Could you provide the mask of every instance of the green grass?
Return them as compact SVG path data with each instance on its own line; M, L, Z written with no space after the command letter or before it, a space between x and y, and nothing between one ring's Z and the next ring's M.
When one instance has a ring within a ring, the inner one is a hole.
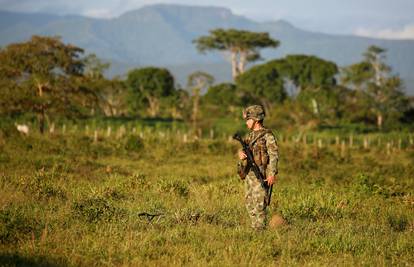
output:
M412 266L414 262L414 148L405 141L401 151L394 146L388 155L384 146L371 146L365 150L359 142L343 156L333 141L319 150L312 144L294 143L289 140L280 143L280 175L274 190L270 214L282 214L288 223L278 228L257 233L249 228L249 221L244 206L244 188L235 171L237 144L223 139L204 139L182 143L182 137L168 136L162 140L157 133L143 137L127 135L120 138L101 136L94 142L93 137L71 133L48 136L31 135L26 137L11 132L0 135L0 265L12 266L149 266L193 265L198 266L281 266L351 266L355 265L386 266ZM137 215L142 212L161 215L152 219ZM315 138L336 138L325 133L314 133ZM397 135L387 134L380 137L394 141ZM363 140L363 136L356 136L357 140Z

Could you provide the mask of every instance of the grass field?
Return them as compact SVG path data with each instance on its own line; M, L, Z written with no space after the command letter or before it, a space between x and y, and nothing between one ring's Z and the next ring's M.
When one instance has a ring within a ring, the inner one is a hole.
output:
M355 136L354 146L349 149L349 138L340 136L340 143L346 142L346 150L335 144L335 135L329 141L319 142L315 136L306 146L303 141L294 142L286 135L280 137L280 174L274 190L270 213L283 215L287 224L258 233L251 230L244 206L244 188L235 171L237 144L225 138L192 140L161 134L126 134L117 138L101 134L96 138L91 130L89 136L70 132L43 136L36 134L25 136L10 132L0 134L0 262L2 266L159 266L189 265L194 266L391 266L414 266L414 146L404 137L400 143L394 135L383 135L368 147L364 147L363 136ZM138 215L144 212L156 215L152 218Z

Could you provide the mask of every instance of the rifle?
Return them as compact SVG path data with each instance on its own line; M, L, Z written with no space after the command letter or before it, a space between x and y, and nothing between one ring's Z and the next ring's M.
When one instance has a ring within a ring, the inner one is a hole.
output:
M253 171L256 177L260 182L262 187L267 191L266 205L270 205L271 198L273 185L269 186L265 180L265 178L261 172L260 169L255 162L254 159L252 152L249 147L249 145L245 142L243 140L240 135L240 134L237 133L233 135L233 139L239 141L243 148L243 151L246 155L248 164Z

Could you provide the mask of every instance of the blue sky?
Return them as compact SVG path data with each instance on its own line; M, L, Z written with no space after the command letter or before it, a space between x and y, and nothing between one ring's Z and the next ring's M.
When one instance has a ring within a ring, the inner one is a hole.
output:
M161 1L147 0L0 0L0 9L13 11L32 12L44 12L56 14L78 14L96 17L115 17L127 11L151 4L162 3L195 5L220 6L229 8L236 14L245 16L255 20L262 21L284 19L303 29L328 33L351 34L387 38L414 39L414 0L257 0L253 1L229 0L201 0L197 1L183 0L165 0Z

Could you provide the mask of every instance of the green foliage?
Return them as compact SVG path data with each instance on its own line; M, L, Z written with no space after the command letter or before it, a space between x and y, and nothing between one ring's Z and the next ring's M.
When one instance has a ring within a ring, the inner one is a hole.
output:
M306 89L307 87L330 86L336 85L335 75L338 74L338 68L336 64L332 62L321 59L315 56L299 55L288 55L285 59L286 65L288 65L284 67L284 75L286 75L288 79L292 80L294 84L302 89ZM273 64L270 61L269 64Z
M142 139L138 136L132 135L126 138L125 145L125 150L127 151L140 152L144 147L144 143Z
M244 30L230 29L215 29L210 31L210 35L206 36L202 36L193 41L196 45L198 50L203 53L206 51L211 50L227 51L231 53L232 57L232 65L233 79L244 72L247 63L259 60L260 56L258 49L270 47L275 48L279 46L280 42L269 37L269 33L263 32L253 32Z
M126 82L131 90L132 96L135 103L134 107L139 110L139 107L144 103L148 108L149 116L154 117L158 115L160 107L160 99L164 97L172 96L174 93L174 78L168 70L163 68L148 67L146 68L136 69L132 70L128 73L128 77Z
M207 92L203 97L203 101L207 104L215 105L216 106L221 107L236 106L240 106L242 103L240 99L240 95L237 91L235 85L230 83L223 83L216 85L209 88Z
M52 180L43 173L43 171L39 171L34 177L28 178L24 178L20 181L20 185L23 189L23 191L34 196L35 197L40 200L46 200L51 198L66 199L66 194L64 190L58 186L55 185Z
M181 197L185 197L184 198L188 197L189 191L188 184L186 181L180 180L160 180L158 184L158 187L160 191L160 193L174 193Z
M30 41L22 43L12 44L0 51L0 85L2 85L2 89L0 97L0 114L21 114L34 113L38 115L40 123L40 131L44 132L45 121L49 115L54 116L58 115L65 116L78 116L85 113L85 109L95 106L96 98L94 92L85 87L82 87L82 75L84 66L84 62L80 59L80 55L83 51L82 49L71 45L67 45L61 42L59 38L47 37L33 36Z
M409 224L407 216L403 214L388 214L387 219L388 223L390 227L393 231L402 232L404 232L407 228Z
M98 197L90 197L74 202L72 206L72 215L76 218L81 219L89 223L96 223L100 221L110 222L118 220L124 216L125 216L125 211L117 206L110 200L106 198L97 196Z
M95 143L92 137L83 138L84 131L59 134L49 137L37 135L26 137L15 135L6 136L0 152L8 160L2 163L0 183L0 235L3 249L11 254L38 260L38 264L43 265L49 262L39 256L53 254L59 261L72 265L86 264L135 265L158 265L167 262L172 265L237 265L244 256L253 265L271 265L277 262L283 265L343 265L351 261L357 264L381 265L385 263L406 265L413 261L412 221L413 164L412 148L407 141L410 133L369 134L365 136L354 134L354 148L346 147L347 157L342 159L340 149L335 144L335 135L339 134L340 139L348 141L349 135L341 132L308 132L308 144L296 143L297 132L277 134L281 153L278 180L273 189L272 203L268 210L270 215L280 214L288 223L259 233L250 229L249 217L244 206L244 185L235 172L237 144L228 140L228 136L217 135L214 139L182 140L182 135L162 137L153 127L151 131L142 129L144 146L138 153L124 150L128 135L118 139L104 136ZM64 189L65 198L44 195L40 199L36 194L41 191L42 184ZM384 142L395 142L390 154L384 153ZM368 136L372 142L369 149L362 149L362 139ZM402 150L395 150L395 143L398 138L404 139ZM144 212L159 215L151 219L137 215ZM318 138L323 139L324 148L317 149ZM377 145L378 136L382 141L382 145ZM166 131L160 125L158 131ZM8 258L7 262L19 262Z
M11 245L16 244L17 241L30 238L30 234L38 234L43 225L40 220L31 214L29 209L25 207L16 205L10 205L0 210L0 244L7 244Z
M268 109L272 103L280 103L287 98L287 94L284 88L284 83L282 74L270 64L265 64L253 67L237 78L236 83L238 89L247 94L249 100L249 104L258 101Z

